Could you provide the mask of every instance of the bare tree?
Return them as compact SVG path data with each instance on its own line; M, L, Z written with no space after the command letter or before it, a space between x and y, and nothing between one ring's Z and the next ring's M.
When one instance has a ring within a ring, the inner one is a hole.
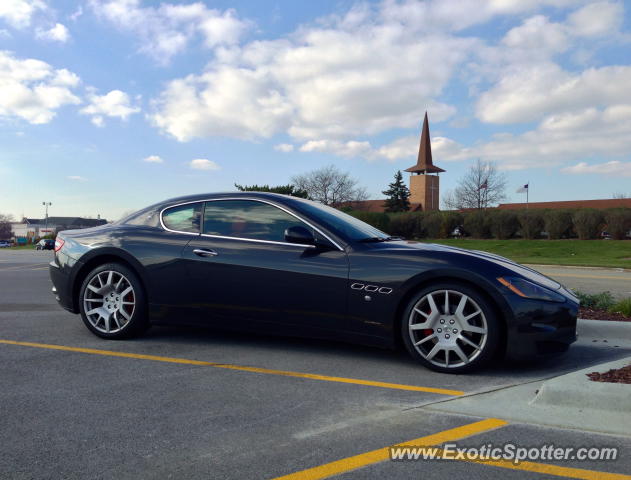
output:
M630 198L630 196L624 193L620 192L615 192L612 196L613 199L625 199Z
M12 228L11 224L14 220L13 216L9 214L10 215L4 214L0 214L0 240L7 240L12 237L13 231L12 233Z
M459 182L458 186L452 191L447 192L443 198L443 202L448 209L484 209L491 205L496 204L506 198L505 192L507 183L506 175L499 172L495 164L491 162L482 162L479 158L470 168L463 178Z
M295 176L291 178L292 183L297 189L306 191L310 199L321 202L326 205L337 206L346 202L352 202L364 200L368 197L365 189L357 185L358 181L351 177L349 173L340 171L334 165L330 165L301 175Z

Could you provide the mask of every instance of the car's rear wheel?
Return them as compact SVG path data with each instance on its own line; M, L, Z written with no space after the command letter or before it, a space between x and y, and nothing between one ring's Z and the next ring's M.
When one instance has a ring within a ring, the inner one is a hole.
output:
M434 370L449 373L463 373L482 367L492 358L498 346L500 338L500 324L494 310L488 301L475 290L463 284L452 284L446 283L425 288L412 298L405 311L401 324L403 341L410 354L421 363Z
M100 266L91 271L86 277L81 287L79 300L81 317L88 329L101 338L115 339L128 338L142 333L148 326L145 294L141 283L137 275L131 270L125 266L117 263L108 263Z

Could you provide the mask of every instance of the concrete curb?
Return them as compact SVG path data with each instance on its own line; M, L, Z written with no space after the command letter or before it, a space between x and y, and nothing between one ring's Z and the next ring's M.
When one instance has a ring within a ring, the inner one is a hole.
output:
M420 407L425 410L485 417L495 417L514 422L625 436L631 436L629 428L631 424L631 384L609 384L592 381L584 375L595 371L604 372L612 368L618 368L631 364L631 356L623 359L596 365L546 380L530 382L493 391L459 397Z
M596 382L592 381L587 377L587 373L602 372L623 367L631 364L631 356L621 360L601 364L547 380L542 385L534 399L528 402L532 405L578 408L582 410L593 410L613 412L625 412L631 414L631 384L623 384Z

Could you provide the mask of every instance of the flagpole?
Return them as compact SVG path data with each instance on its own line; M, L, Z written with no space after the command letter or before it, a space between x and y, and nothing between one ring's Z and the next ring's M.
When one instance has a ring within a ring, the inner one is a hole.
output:
M527 198L527 211L529 208L529 182L527 183L528 187L526 188Z

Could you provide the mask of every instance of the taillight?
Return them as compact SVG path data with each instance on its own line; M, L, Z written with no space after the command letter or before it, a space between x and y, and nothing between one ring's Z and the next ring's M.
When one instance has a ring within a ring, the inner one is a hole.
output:
M57 237L55 241L55 244L54 249L55 253L62 249L62 248L64 245L65 241L61 238Z

